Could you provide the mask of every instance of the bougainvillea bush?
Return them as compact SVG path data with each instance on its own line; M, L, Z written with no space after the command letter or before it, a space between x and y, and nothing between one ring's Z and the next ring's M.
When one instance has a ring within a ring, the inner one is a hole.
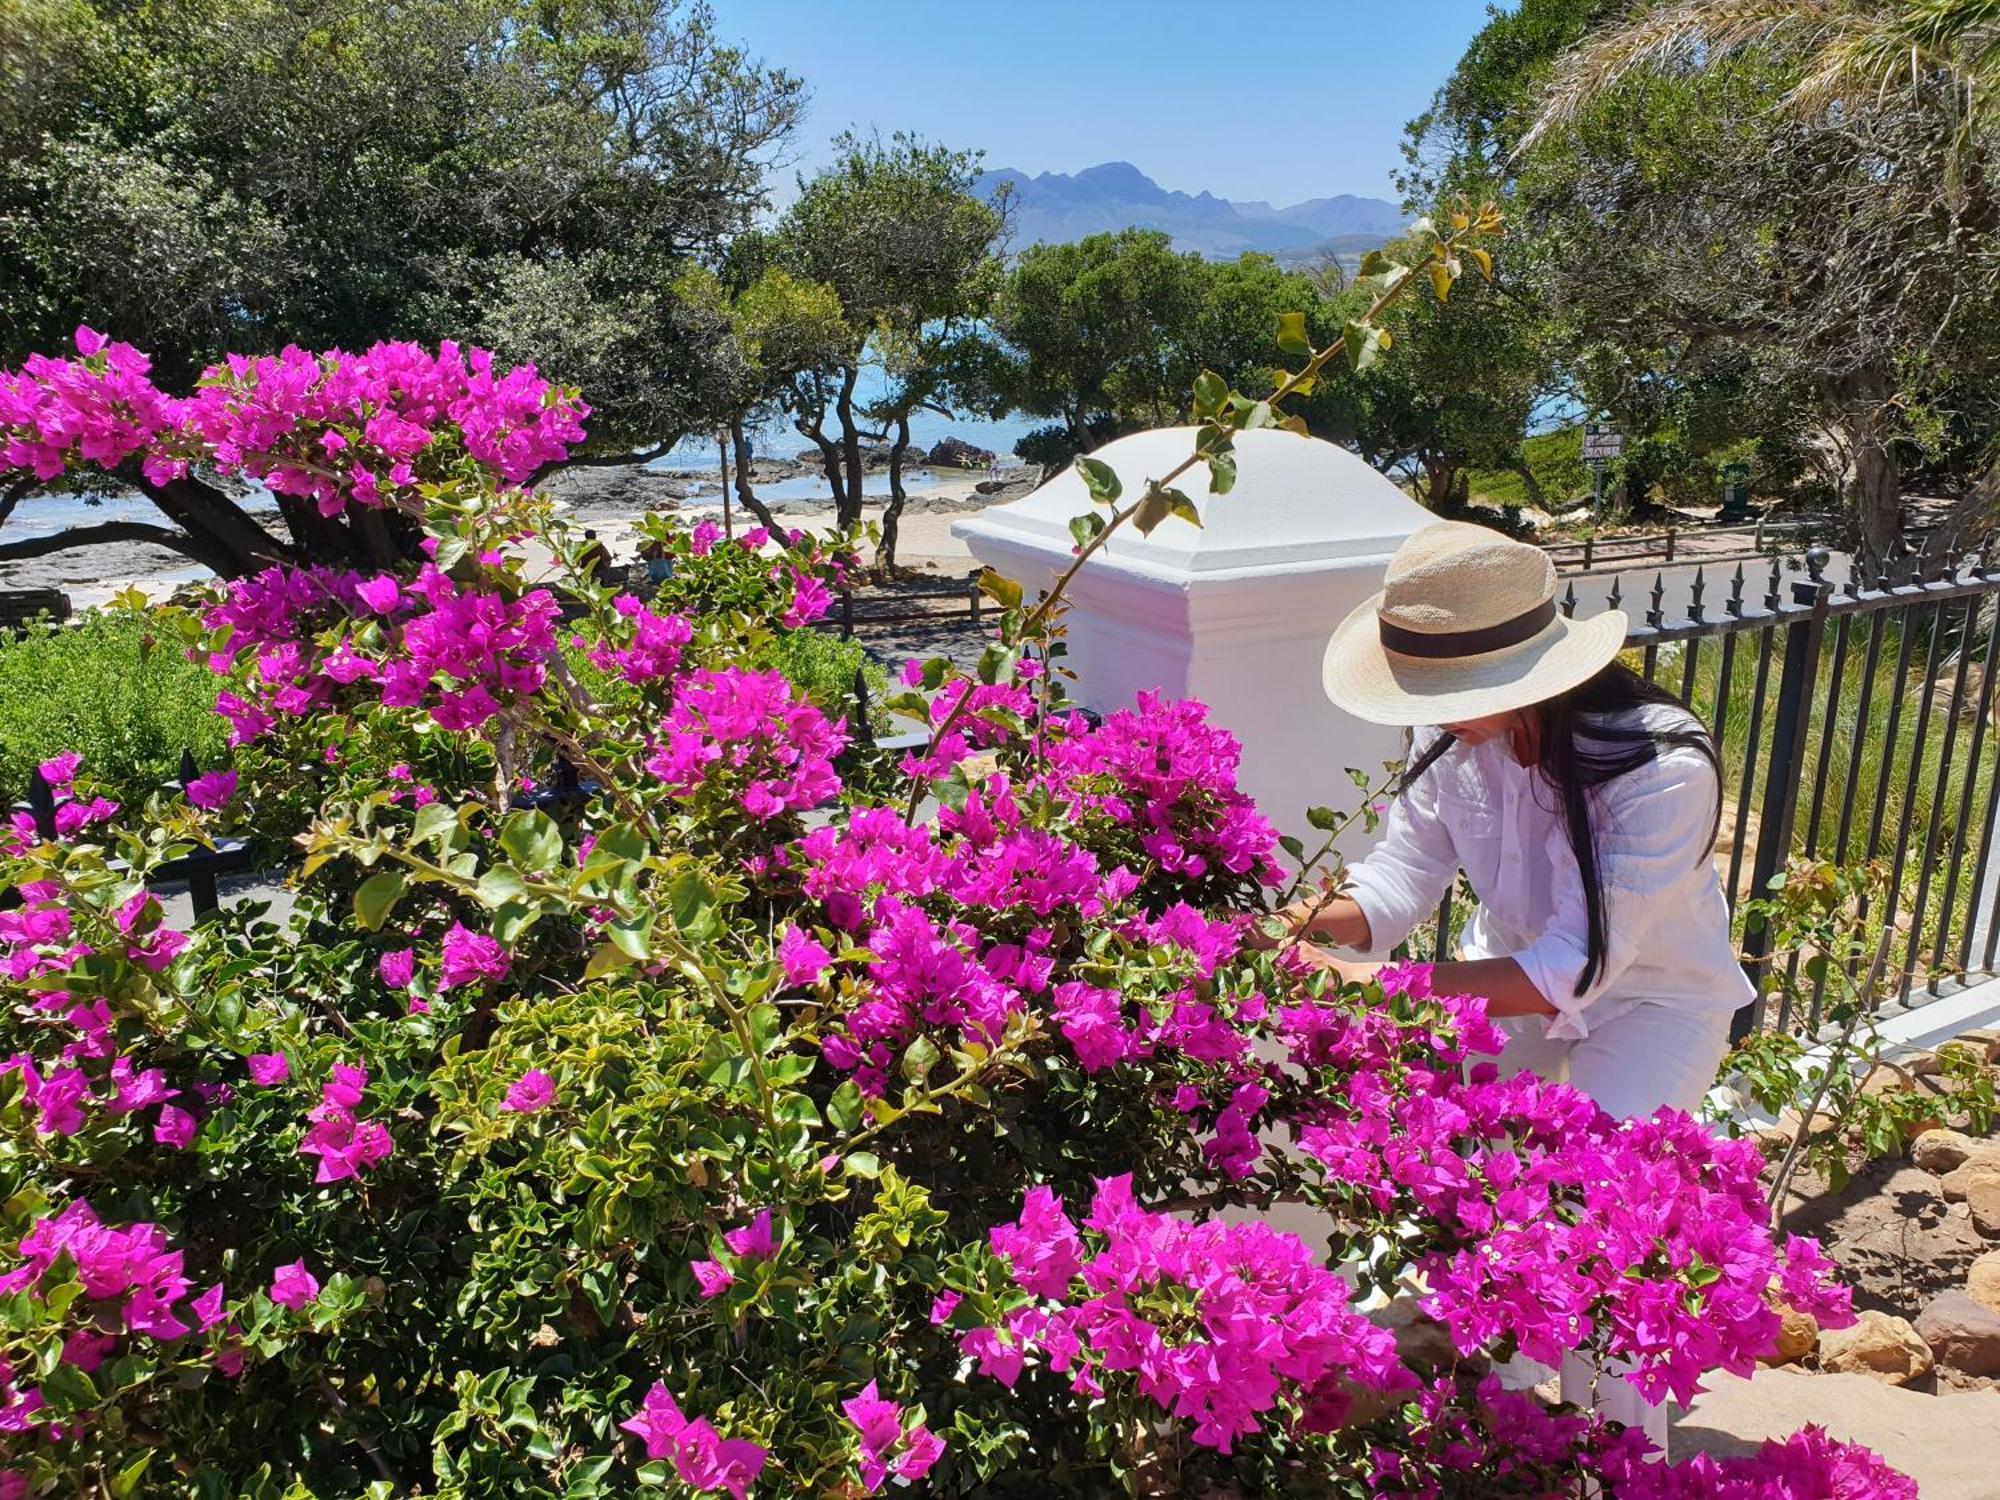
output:
M274 567L156 625L214 670L231 762L141 806L116 806L73 755L52 760L53 826L17 817L0 860L0 1056L0 1495L461 1496L979 1494L1555 1495L1593 1478L1617 1497L1914 1495L1870 1456L1809 1432L1748 1459L1650 1464L1642 1437L1499 1387L1494 1357L1585 1355L1655 1399L1688 1397L1705 1370L1747 1371L1776 1338L1779 1299L1838 1323L1846 1302L1811 1243L1767 1238L1755 1153L1673 1114L1619 1125L1569 1089L1494 1073L1499 1036L1474 998L1434 994L1420 966L1350 990L1250 940L1285 851L1234 782L1238 747L1197 705L1148 699L1095 723L1066 708L1044 660L1009 643L1017 595L977 673L913 663L897 706L934 730L922 751L879 751L768 667L770 641L820 615L846 558L801 539L662 528L676 573L650 600L598 586L523 478L575 441L588 412L575 395L469 352L402 347L227 362L185 401L154 390L137 352L85 335L76 354L0 377L0 456L47 477L81 464L197 465L256 477L330 510L379 505L426 533L422 570L399 576ZM191 925L168 920L147 871L213 841L295 829L285 911L248 899ZM1302 1240L1260 1213L1281 1203L1319 1226Z

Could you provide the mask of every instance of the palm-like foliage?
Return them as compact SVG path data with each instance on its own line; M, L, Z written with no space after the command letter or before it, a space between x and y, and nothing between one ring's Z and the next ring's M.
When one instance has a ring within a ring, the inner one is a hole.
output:
M1564 61L1543 96L1541 111L1519 147L1524 151L1549 132L1571 123L1591 99L1637 72L1703 70L1752 47L1782 52L1796 63L1797 78L1777 107L1810 118L1879 110L1907 91L1943 98L1952 112L1961 157L2000 90L2000 0L1671 0L1636 9L1624 22L1596 31Z

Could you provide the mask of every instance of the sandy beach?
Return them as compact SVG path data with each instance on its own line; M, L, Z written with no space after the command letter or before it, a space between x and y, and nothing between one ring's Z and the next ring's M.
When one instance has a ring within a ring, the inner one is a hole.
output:
M129 586L158 599L211 576L205 568L164 547L126 542L82 547L37 558L0 564L0 589L58 589L69 595L75 611L101 606ZM722 517L723 507L713 492L688 500L675 493L686 486L656 472L637 469L578 471L555 475L547 488L566 522L596 531L617 560L630 560L636 553L635 526L643 514L657 511L685 522ZM908 569L946 575L967 573L974 565L970 553L951 534L952 523L962 515L1017 496L1031 487L1024 471L1002 471L1016 482L998 494L982 495L977 488L987 477L981 472L940 470L912 479L899 530L898 563ZM784 523L819 535L834 530L831 503L822 499L772 501L771 509ZM864 499L864 518L879 522L887 497L870 494ZM731 527L739 530L756 524L739 503L730 505Z

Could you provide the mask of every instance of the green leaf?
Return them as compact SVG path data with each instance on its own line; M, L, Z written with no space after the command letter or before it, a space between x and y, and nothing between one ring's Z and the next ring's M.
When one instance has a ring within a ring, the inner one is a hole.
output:
M862 1117L862 1098L858 1086L850 1079L843 1082L831 1095L826 1106L827 1119L834 1127L843 1132L851 1132L859 1128Z
M513 814L503 825L499 838L500 847L525 869L535 873L553 870L562 859L563 843L561 830L554 820L538 810Z
M1363 372L1374 365L1383 337L1382 331L1373 325L1360 322L1349 322L1344 327L1345 349L1351 368L1357 372Z
M1278 841L1281 847L1295 859L1302 859L1304 854L1303 842L1293 835L1281 835Z
M1452 271L1443 263L1433 259L1426 267L1435 295L1440 302L1447 301L1453 284Z
M902 1076L912 1084L921 1086L940 1057L938 1049L927 1037L919 1036L904 1052L900 1066Z
M712 938L720 929L720 918L716 908L717 891L701 874L693 870L685 870L670 880L667 890L670 911L674 925L686 938L698 943Z
M494 910L511 901L526 902L530 897L527 885L520 873L511 866L497 866L487 871L480 880L475 892L476 897L488 910Z
M413 845L420 846L435 841L457 827L459 817L455 808L440 802L433 802L418 810L414 821L411 839Z
M1091 457L1079 457L1076 461L1076 466L1093 501L1103 504L1114 504L1122 494L1122 484L1114 470L1102 461Z
M1382 249L1369 250L1362 258L1357 269L1357 277L1364 278L1377 276L1388 270L1394 263Z
M441 572L448 572L467 555L469 544L464 537L456 535L440 537L432 561Z
M1170 504L1164 492L1156 486L1148 490L1135 509L1132 516L1133 527L1142 535L1149 535L1170 514Z
M978 585L982 593L994 599L1004 609L1017 609L1022 602L1023 592L1019 583L1002 575L990 568L984 568L979 576Z
M1079 550L1088 546L1108 528L1108 521L1100 512L1093 511L1079 514L1069 521L1069 530Z
M1308 355L1313 351L1306 329L1306 318L1303 312L1291 311L1278 314L1276 338L1279 347L1287 353L1298 355Z
M1339 825L1339 817L1333 809L1321 805L1307 808L1306 817L1309 825L1318 831L1332 833Z
M402 870L381 870L372 875L355 890L353 902L356 921L364 930L373 931L381 927L406 889L407 877Z
M1212 371L1204 370L1194 381L1194 401L1193 414L1197 420L1206 420L1220 411L1227 400L1229 388L1221 376Z
M584 977L587 981L603 977L631 965L636 960L618 944L608 941L599 945L593 952L585 966Z
M131 1461L114 1476L109 1485L111 1494L118 1500L127 1500L140 1492L140 1486L146 1471L154 1455L154 1450L147 1450Z
M1213 495L1227 494L1234 486L1237 476L1236 456L1230 450L1204 454L1210 474L1210 490Z

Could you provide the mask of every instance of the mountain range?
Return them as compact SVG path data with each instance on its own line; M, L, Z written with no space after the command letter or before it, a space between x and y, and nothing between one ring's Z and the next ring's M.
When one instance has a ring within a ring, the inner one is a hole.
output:
M1071 174L1047 172L1031 175L1010 168L981 172L975 188L989 199L1003 183L1011 185L1012 243L1017 249L1040 242L1068 242L1092 234L1136 226L1168 232L1176 248L1215 258L1232 258L1247 251L1264 251L1286 261L1356 253L1400 233L1408 220L1395 203L1347 194L1312 199L1280 208L1263 201L1233 202L1205 191L1195 194L1166 190L1129 162L1109 162Z

